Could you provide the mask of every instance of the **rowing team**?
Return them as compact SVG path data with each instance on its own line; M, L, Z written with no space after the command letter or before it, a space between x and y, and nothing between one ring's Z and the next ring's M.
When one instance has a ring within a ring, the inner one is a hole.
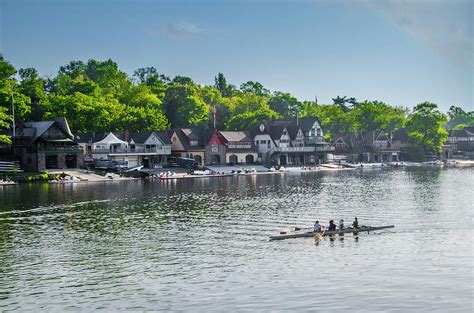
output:
M314 232L322 232L324 227L324 226L321 225L318 220L317 220L314 225ZM334 220L330 220L329 223L328 228L327 226L326 230L331 231L335 231L336 229L336 225L334 222ZM339 222L339 226L338 228L339 230L343 230L345 228L344 221L342 218ZM359 226L357 217L356 216L352 224L353 229L354 228L358 228Z

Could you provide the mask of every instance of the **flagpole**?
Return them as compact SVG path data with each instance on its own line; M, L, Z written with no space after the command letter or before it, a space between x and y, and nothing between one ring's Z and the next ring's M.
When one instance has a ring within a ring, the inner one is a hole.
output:
M11 98L11 103L13 119L13 137L17 136L16 135L15 115L14 104L13 87L13 83L10 84Z

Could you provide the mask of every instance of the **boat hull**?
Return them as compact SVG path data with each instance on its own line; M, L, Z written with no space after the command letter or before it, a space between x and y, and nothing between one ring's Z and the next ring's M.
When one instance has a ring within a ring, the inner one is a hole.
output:
M362 226L358 228L347 228L340 231L339 230L333 231L325 231L322 236L328 236L348 233L352 233L357 234L363 232L368 232L383 229L394 228L394 225L386 225L384 226L379 226L375 227L367 226ZM295 238L306 237L314 237L317 233L313 231L308 231L303 230L297 231L288 232L284 234L281 234L270 236L270 240L279 240Z

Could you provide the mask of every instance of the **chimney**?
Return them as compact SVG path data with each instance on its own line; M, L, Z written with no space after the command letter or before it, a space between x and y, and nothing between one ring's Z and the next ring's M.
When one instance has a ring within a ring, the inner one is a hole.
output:
M124 131L124 141L129 142L129 130L127 127Z

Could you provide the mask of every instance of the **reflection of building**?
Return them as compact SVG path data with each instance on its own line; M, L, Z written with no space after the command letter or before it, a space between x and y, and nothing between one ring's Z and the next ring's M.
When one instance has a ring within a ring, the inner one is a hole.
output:
M172 156L177 157L192 158L196 160L200 165L204 165L205 155L205 147L207 144L213 133L213 131L209 127L201 126L195 126L197 127L180 128L176 128L170 131L171 145Z
M21 160L21 168L26 171L43 171L47 169L54 169L77 168L83 166L83 152L78 143L74 141L74 137L70 130L66 119L63 117L54 120L38 122L28 122L17 126L16 131L16 135L13 139L13 144L15 156Z
M84 148L86 158L101 160L110 160L117 161L124 166L129 168L139 166L143 166L148 168L152 168L158 165L162 165L167 163L167 158L171 153L171 143L168 136L165 132L146 132L138 133L125 131L124 135L118 136L111 132L100 140L96 137L88 135L79 135L77 139Z
M277 163L281 165L297 165L323 163L327 158L327 154L335 150L323 137L323 131L317 118L306 117L297 119L298 118L275 120L261 123L251 130L252 136L255 144L258 148L259 156L264 163Z
M253 164L257 161L258 151L248 133L243 131L217 131L216 129L205 148L205 164L219 165L230 164L234 165L241 164Z

